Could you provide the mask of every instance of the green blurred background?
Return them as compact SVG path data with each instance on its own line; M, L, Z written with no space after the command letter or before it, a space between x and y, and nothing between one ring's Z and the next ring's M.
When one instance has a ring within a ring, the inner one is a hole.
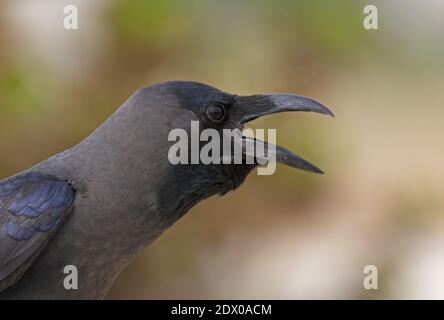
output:
M304 114L276 115L255 121L252 127L278 128L278 142L311 160L327 172L326 176L315 176L280 166L273 176L251 175L239 190L222 198L213 198L198 205L134 261L117 280L107 298L444 298L444 211L444 143L444 2L437 0L416 1L404 0L216 1L66 0L0 0L0 179L18 172L79 142L101 123L135 90L147 84L174 79L202 81L233 93L293 92L312 97L330 106L336 114L336 120ZM79 9L79 30L67 31L63 28L63 6L74 3ZM362 286L364 265L375 264L379 270L379 290L367 291ZM363 28L363 7L372 3L379 8L379 30L368 31Z

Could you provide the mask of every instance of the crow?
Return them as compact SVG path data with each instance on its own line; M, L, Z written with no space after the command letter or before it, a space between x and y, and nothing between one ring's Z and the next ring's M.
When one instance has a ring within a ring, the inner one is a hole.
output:
M201 131L210 128L221 132L225 129L242 130L246 123L262 116L287 111L309 111L334 116L328 108L311 99L291 94L276 94L243 96L230 94L205 84L189 81L171 81L144 87L136 92L106 121L82 142L14 176L0 182L0 299L101 299L119 274L137 255L196 204L209 197L236 189L259 163L257 157L248 163L173 164L167 159L172 143L168 138L170 131L179 128L189 131L191 122L198 121ZM276 146L275 160L293 167L322 174L318 168L282 147ZM66 266L75 266L78 277L78 288L67 288L64 283ZM243 142L254 138L243 137ZM245 152L245 142L241 146Z

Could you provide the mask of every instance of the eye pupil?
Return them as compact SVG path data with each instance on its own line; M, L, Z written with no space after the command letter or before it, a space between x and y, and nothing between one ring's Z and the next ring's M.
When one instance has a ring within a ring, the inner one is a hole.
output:
M225 115L225 109L221 106L213 105L208 107L206 112L209 119L210 120L214 122L220 122L224 119Z

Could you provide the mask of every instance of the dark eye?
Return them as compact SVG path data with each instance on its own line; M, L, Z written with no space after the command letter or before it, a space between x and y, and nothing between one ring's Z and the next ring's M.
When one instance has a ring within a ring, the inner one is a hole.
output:
M209 120L213 121L214 122L219 123L223 121L225 117L225 109L223 106L217 105L210 105L206 110L206 114Z

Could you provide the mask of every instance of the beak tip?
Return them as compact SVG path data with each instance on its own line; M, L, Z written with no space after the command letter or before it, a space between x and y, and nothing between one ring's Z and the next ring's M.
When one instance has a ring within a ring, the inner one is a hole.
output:
M324 171L316 167L314 168L313 168L312 172L317 174L324 175L325 173Z
M328 110L326 114L328 116L332 118L335 118L335 114L329 109L326 110Z
M327 107L325 105L319 104L320 108L320 113L321 113L332 118L335 118L335 114Z

